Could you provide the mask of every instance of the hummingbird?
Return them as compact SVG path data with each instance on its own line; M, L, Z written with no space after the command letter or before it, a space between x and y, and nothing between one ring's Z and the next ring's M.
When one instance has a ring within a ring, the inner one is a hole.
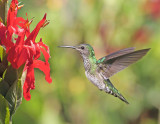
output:
M122 49L120 50L103 57L97 60L95 56L95 54L94 50L91 45L87 44L79 44L81 45L73 46L60 46L58 47L67 48L71 48L77 50L80 54L82 56L85 70L85 74L86 76L90 81L92 83L100 90L119 98L121 100L127 104L129 104L129 103L115 87L111 82L109 78L111 77L118 72L124 69L130 65L134 63L143 57L150 49L151 48L139 50L135 51L135 48L133 47Z

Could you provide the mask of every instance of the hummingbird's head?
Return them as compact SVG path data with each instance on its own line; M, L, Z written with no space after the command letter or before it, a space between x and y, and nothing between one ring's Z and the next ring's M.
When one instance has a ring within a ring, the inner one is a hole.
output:
M94 51L92 47L88 44L79 44L81 45L73 46L58 46L60 47L67 48L71 48L76 50L80 53L82 57L87 57L94 56Z

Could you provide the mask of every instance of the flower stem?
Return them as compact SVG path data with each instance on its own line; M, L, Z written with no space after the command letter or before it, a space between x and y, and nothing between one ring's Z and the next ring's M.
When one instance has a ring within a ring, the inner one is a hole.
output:
M7 6L7 2L9 1L5 0L0 0L0 21L4 23L5 25L7 16L7 9L8 11Z

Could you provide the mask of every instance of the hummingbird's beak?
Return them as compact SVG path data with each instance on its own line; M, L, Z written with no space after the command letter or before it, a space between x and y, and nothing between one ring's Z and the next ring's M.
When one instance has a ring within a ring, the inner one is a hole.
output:
M76 47L74 46L59 46L57 47L65 48L69 48L76 49Z

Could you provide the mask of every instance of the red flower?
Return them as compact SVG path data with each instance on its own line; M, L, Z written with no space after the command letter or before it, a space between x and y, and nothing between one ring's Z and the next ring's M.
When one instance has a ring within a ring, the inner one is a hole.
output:
M160 15L160 0L147 0L144 6L144 9L146 13L150 15L155 19L157 19Z
M148 42L150 37L151 37L152 33L147 27L141 27L135 31L132 37L132 40L135 44L135 42L139 42L144 43Z
M42 71L43 71L46 76L45 78L47 82L51 83L53 81L50 77L50 68L49 63L48 61L50 57L49 52L49 47L44 44L43 43L41 38L37 44L35 41L37 35L41 27L45 27L48 23L46 19L46 13L43 18L40 22L39 22L34 30L30 33L29 25L31 24L32 20L30 21L26 20L21 17L15 17L17 16L17 12L20 7L18 5L18 1L16 0L12 0L10 7L8 11L7 20L7 26L5 26L1 21L0 24L0 45L6 46L5 47L8 54L8 60L14 68L18 69L18 68L24 64L25 64L25 66L24 70L27 70L27 73L25 82L23 88L23 92L24 98L29 101L31 97L30 93L30 89L34 89L35 88L34 83L35 83L34 72L34 68L38 68ZM45 62L37 59L40 57L41 53L42 52L45 58ZM15 38L14 37L15 42L13 42L13 34L15 34L19 37Z

